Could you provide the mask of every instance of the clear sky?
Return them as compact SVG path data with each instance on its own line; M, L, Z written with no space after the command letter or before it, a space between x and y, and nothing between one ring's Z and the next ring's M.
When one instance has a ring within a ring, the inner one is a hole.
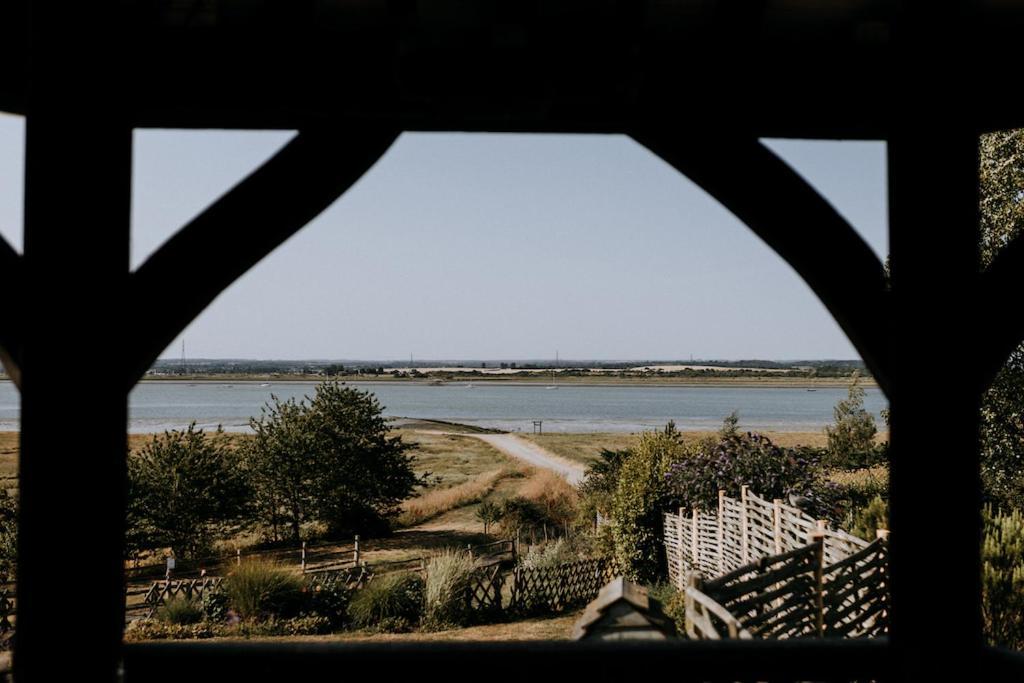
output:
M368 174L336 203L222 294L185 332L188 357L227 358L518 359L560 357L584 359L771 359L856 358L855 351L819 301L791 268L717 202L628 137L454 134L404 134ZM180 226L288 141L290 132L136 131L131 262L134 268ZM878 142L766 141L837 207L879 255L886 252L885 145ZM0 114L0 233L20 251L24 128L22 119ZM180 339L165 355L180 357Z

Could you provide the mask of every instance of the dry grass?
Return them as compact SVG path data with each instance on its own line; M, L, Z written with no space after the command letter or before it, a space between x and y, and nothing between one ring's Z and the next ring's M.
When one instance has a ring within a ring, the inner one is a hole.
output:
M403 510L398 520L399 525L406 527L418 525L451 510L479 503L492 492L501 480L513 476L517 473L513 468L505 467L486 472L460 484L448 488L431 490L416 498L406 501L403 505Z

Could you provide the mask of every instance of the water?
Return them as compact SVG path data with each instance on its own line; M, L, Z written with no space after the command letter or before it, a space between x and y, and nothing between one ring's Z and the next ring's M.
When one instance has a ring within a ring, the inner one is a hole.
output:
M784 431L816 431L833 421L832 407L847 394L844 387L819 387L813 391L800 387L665 386L593 386L562 385L555 389L533 384L522 385L455 382L439 386L425 384L352 382L356 386L374 392L390 416L437 419L508 430L531 431L533 420L544 420L544 431L558 432L637 431L659 428L672 418L681 430L717 430L725 416L737 409L744 429ZM262 386L258 383L196 383L163 381L141 383L131 392L129 431L145 433L183 427L194 419L201 427L212 428L219 424L229 431L246 431L249 418L257 415L272 393L283 399L312 394L316 383L290 382ZM0 382L0 431L18 430L18 394L11 382ZM887 404L879 389L866 388L865 406L882 425L879 413ZM68 408L73 411L75 401L89 401L88 384L83 384L79 395L70 394Z

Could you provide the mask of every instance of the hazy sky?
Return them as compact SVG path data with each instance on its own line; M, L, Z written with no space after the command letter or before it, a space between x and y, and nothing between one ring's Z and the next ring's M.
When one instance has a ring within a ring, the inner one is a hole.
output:
M188 357L301 358L548 358L626 359L855 358L855 351L816 297L788 266L724 208L651 153L624 136L404 134L359 183L319 217L224 292L185 332ZM134 268L179 227L281 146L290 132L148 131L135 132L132 264ZM885 146L880 142L768 141L769 145L823 192L879 255L886 252ZM20 251L24 126L20 118L0 114L0 233ZM180 339L164 355L180 357Z

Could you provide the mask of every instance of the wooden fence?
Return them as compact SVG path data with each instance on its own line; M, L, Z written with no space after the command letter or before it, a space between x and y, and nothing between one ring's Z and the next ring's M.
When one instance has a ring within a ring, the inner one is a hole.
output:
M596 597L601 588L615 576L614 565L607 557L566 563L551 567L541 568L516 567L513 572L508 609L521 615L538 612L557 612L586 603Z
M799 509L780 500L768 501L757 496L744 486L739 500L726 496L723 490L719 492L718 506L716 512L684 511L664 514L664 540L670 581L680 590L686 590L686 573L696 570L707 576L718 576L742 567L762 557L780 554L806 546L814 538L821 537L826 564L833 564L865 548L868 542L840 530L830 529L825 521L814 519Z
M703 581L699 572L689 572L685 596L687 636L697 639L742 638L786 638L802 636L837 637L875 636L887 633L889 618L888 541L885 534L858 552L830 566L825 553L825 535L819 535L806 545L777 555L764 557L709 581Z

